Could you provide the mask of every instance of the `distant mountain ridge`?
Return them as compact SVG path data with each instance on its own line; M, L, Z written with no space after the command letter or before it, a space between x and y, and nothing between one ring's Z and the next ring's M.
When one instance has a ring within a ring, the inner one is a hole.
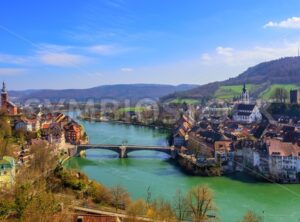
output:
M48 89L34 90L14 91L10 91L10 97L17 101L24 101L30 99L35 99L42 100L47 99L51 101L59 101L60 99L64 99L68 100L73 99L81 101L91 99L99 100L102 99L110 99L123 100L127 99L136 101L137 100L145 98L157 99L163 96L173 93L182 91L189 90L196 87L198 85L193 85L185 84L174 86L175 85L153 84L119 84L115 85L106 85L85 89L74 89L52 90Z
M236 77L223 81L214 82L203 85L184 92L177 92L161 98L163 101L172 99L177 98L190 98L199 99L205 97L213 97L215 92L222 86L236 85L245 84L254 84L258 86L251 92L251 96L256 97L273 84L300 84L300 56L296 57L288 57L282 58L275 60L264 62L249 68L245 71Z

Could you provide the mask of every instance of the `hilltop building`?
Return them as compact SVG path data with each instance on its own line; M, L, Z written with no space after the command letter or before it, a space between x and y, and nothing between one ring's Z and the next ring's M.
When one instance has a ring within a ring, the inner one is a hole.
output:
M10 115L16 115L18 114L17 107L15 104L10 101L9 102L8 93L6 89L6 85L4 81L3 84L1 92L1 109L5 111Z
M291 90L290 93L290 103L293 104L300 104L300 90Z
M262 116L256 104L251 104L250 101L249 94L247 90L246 85L244 84L241 95L239 103L237 103L234 109L233 119L234 121L247 123L260 122L262 118Z

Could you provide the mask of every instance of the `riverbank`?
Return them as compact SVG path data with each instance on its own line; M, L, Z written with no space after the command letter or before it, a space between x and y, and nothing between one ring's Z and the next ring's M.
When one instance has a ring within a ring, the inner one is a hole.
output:
M295 214L300 207L300 197L296 194L300 194L300 185L280 185L258 181L254 178L242 173L234 173L226 176L202 177L189 174L179 167L175 161L169 159L169 155L158 152L138 151L129 154L129 158L125 159L119 159L117 154L110 151L101 150L88 150L85 158L74 157L65 162L66 167L83 171L91 179L102 183L108 187L113 187L117 185L121 185L128 190L133 199L146 199L148 189L153 197L160 197L172 201L174 195L179 190L186 192L196 185L206 185L213 189L216 202L222 221L236 221L240 218L250 209L260 214L264 211L264 215L265 221L279 222L286 221L296 221L300 218L300 214ZM121 124L103 123L93 123L86 121L80 121L83 125L90 139L90 143L97 144L122 144L122 141L127 140L128 144L141 145L167 145L166 137L167 133L153 128L133 126ZM279 203L290 203L289 205Z
M173 127L171 126L164 125L148 124L137 122L132 122L117 120L102 120L98 118L90 117L86 117L78 116L77 118L83 121L96 122L114 123L119 124L130 125L139 126L148 127L156 129L167 130L173 130Z
M188 175L199 176L206 176L210 177L217 176L221 176L221 167L213 163L211 164L207 163L202 165L196 162L197 161L190 156L183 154L179 153L176 158L176 164L181 168L183 172L187 173Z

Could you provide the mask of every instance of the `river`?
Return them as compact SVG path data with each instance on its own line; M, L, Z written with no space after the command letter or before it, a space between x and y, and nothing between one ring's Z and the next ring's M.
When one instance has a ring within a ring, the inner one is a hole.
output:
M300 222L300 185L283 185L259 182L253 179L240 174L229 177L198 177L186 175L175 166L168 161L168 156L162 153L150 151L138 151L129 153L129 159L119 159L117 154L110 151L88 150L86 158L73 157L66 164L68 167L80 169L87 174L90 178L98 181L109 187L116 185L122 185L129 191L133 198L146 198L149 186L152 196L159 196L171 201L174 195L178 189L186 191L196 185L207 185L213 189L218 210L219 221L234 222L241 218L246 211L251 209L262 216L265 222ZM145 127L108 123L81 122L85 128L90 139L90 143L97 143L120 144L126 141L128 144L137 145L141 144L146 145L166 145L166 132L159 130Z

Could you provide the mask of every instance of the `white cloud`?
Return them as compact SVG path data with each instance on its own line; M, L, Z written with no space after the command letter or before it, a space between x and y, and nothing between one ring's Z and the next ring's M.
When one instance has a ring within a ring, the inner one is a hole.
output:
M8 64L28 66L32 67L33 66L45 65L65 67L76 66L82 65L92 61L96 58L100 56L109 56L118 54L133 50L133 48L128 48L122 47L115 45L100 45L84 46L64 45L60 45L45 43L36 44L36 48L31 55L16 55L0 53L0 64Z
M115 48L113 46L109 45L95 45L90 47L87 49L91 52L103 55L109 55L114 53L115 52Z
M120 69L122 72L128 72L126 73L131 72L135 71L134 70L133 68L125 67L124 67Z
M235 49L227 47L218 47L215 53L208 54L211 59L210 64L221 64L229 66L242 67L246 68L250 65L254 65L257 63L265 61L279 58L289 56L296 56L298 48L300 41L295 42L283 42L276 46L272 45L266 46L256 46L251 48L245 49ZM202 58L202 61L207 63L208 61Z
M66 45L61 45L45 43L40 43L42 44L38 44L37 47L38 47L40 51L53 52L64 52L66 51L74 48L74 46Z
M290 18L289 18L285 20L278 22L271 21L264 25L264 28L271 28L273 27L278 28L295 29L300 29L300 17L292 17Z
M24 56L18 56L6 54L0 54L0 63L7 64L14 64L19 65L24 64L28 62L29 58L28 58Z
M25 73L25 69L19 68L0 68L0 76L6 76L17 75L24 74Z
M48 52L50 53L43 52L38 55L38 58L41 63L46 65L57 66L67 67L70 66L76 66L84 64L88 62L89 60L87 57L80 55L68 53L54 53Z
M216 51L219 55L230 56L232 55L233 49L229 47L222 47L220 46L216 48Z
M211 61L212 58L211 57L208 53L203 53L205 54L202 54L201 58L203 61L207 61L207 62Z
M113 55L122 53L129 50L129 49L124 48L114 45L93 45L95 46L87 47L88 51L99 55L105 55L105 56L109 55Z
M166 64L162 64L155 66L141 67L137 67L131 75L135 82L140 82L171 83L175 84L182 83L203 84L215 81L221 81L236 76L244 71L248 68L262 62L289 56L296 56L298 47L300 41L296 41L294 42L281 42L271 43L268 45L259 45L248 48L238 48L219 46L210 52L202 53L200 56L183 60L175 61Z

